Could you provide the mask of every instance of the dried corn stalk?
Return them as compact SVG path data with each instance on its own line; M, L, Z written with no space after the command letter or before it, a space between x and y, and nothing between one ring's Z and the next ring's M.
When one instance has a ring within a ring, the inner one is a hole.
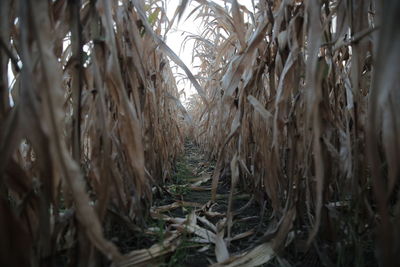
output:
M102 223L109 206L140 224L151 203L151 185L161 183L170 177L172 164L182 149L183 136L180 127L181 123L178 91L167 56L174 56L157 48L164 43L155 38L166 26L159 17L166 15L160 11L160 1L111 1L21 0L17 1L1 1L0 36L1 40L0 59L1 63L0 98L0 180L1 196L0 203L2 247L0 261L1 266L55 265L55 260L63 253L71 264L79 262L82 266L96 265L97 258L94 247L111 260L118 260L121 256L116 246L103 237ZM13 77L7 75L9 61L12 65Z
M238 186L241 190L252 191L261 203L267 202L272 210L272 222L281 222L295 209L299 242L303 239L308 246L331 242L341 249L334 256L336 260L341 252L356 251L349 257L344 257L336 264L364 264L362 251L367 249L372 228L382 229L377 260L386 266L395 265L395 256L400 247L393 241L398 239L399 201L398 194L399 176L398 163L398 117L395 103L399 101L398 65L398 30L392 25L397 25L399 5L396 1L354 1L309 0L255 1L252 12L235 1L226 1L223 7L214 1L199 1L197 17L204 25L205 29L201 35L192 37L195 41L194 54L201 62L198 74L208 98L207 107L198 96L192 97L189 107L191 115L200 127L193 128L193 136L218 163L213 178L213 194L214 200L219 179L230 173L232 161L238 162L240 172ZM325 261L330 256L319 253ZM375 200L371 195L375 187ZM374 87L371 81L374 75ZM232 182L232 191L236 185Z

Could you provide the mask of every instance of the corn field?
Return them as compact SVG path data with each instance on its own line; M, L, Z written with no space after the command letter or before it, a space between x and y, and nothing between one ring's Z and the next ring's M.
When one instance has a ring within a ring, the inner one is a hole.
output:
M171 0L0 0L0 266L172 266L185 265L184 260L174 262L184 243L190 240L190 248L196 247L197 258L204 257L211 266L396 266L400 259L400 117L396 106L400 104L400 1L394 0L214 0L181 0L172 18L167 16L166 8ZM202 33L187 36L186 41L193 41L193 58L200 62L194 74L165 42L173 25L184 22L188 15L202 25ZM189 143L197 147L204 157L201 168L209 166L198 183L178 187L174 184ZM182 92L178 89L175 65L179 67L197 92L182 105ZM205 202L182 198L193 194L183 190L210 190ZM256 219L254 229L241 233L236 231L239 222ZM136 237L144 242L122 248L120 239L112 237L118 234L126 239ZM161 205L170 195L180 195L180 199ZM249 208L256 212L252 218L241 216ZM168 212L178 207L184 212L184 217ZM250 196L237 208L238 195ZM221 202L221 187L226 189L225 204ZM215 211L216 205L225 205L224 211ZM150 222L160 222L156 228ZM235 245L240 238L242 247Z

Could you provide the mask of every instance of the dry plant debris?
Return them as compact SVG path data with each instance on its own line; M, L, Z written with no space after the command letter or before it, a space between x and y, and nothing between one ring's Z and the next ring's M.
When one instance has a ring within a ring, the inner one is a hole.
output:
M400 98L400 0L252 0L246 5L237 0L181 0L172 18L167 17L165 0L1 0L0 6L0 266L175 266L179 265L247 266L398 266L400 251L400 118L399 114ZM186 14L201 23L203 32L185 37L194 41L193 58L200 62L194 74L164 41L176 21L183 21ZM185 106L180 102L181 96L173 69L177 64L197 91Z

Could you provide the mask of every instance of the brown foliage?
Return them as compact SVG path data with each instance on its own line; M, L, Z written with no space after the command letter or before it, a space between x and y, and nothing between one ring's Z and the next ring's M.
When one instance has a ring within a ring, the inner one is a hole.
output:
M252 12L232 1L232 5L223 7L209 1L198 1L201 5L199 12L206 28L201 36L196 36L195 54L201 61L199 72L210 103L206 107L199 98L193 97L190 106L190 112L200 126L194 129L194 136L199 144L204 146L211 157L217 159L217 166L213 178L213 198L220 176L230 169L233 177L236 172L231 166L238 164L240 169L238 185L242 190L252 191L261 203L267 202L272 209L272 220L281 224L290 212L295 210L297 227L290 229L298 240L306 239L308 245L330 244L337 253L321 252L320 257L326 265L350 249L356 252L336 264L354 264L363 265L367 243L372 239L372 229L377 229L378 240L382 240L375 253L382 266L393 266L397 263L399 231L398 164L398 129L399 121L395 106L399 99L398 67L394 62L398 57L398 30L395 26L399 17L387 11L399 12L398 1L385 1L384 6L378 1L306 1L284 0L280 1L259 1ZM373 199L372 186L376 194ZM236 183L232 182L232 191Z
M285 247L295 252L308 250L313 247L324 265L366 265L366 257L373 253L382 266L395 266L400 252L400 213L399 184L400 118L396 108L400 103L399 87L400 35L398 30L400 6L398 0L275 0L252 1L254 10L249 10L234 0L225 2L224 7L213 1L195 0L198 6L191 14L201 20L205 28L200 36L191 35L195 41L194 56L200 59L199 82L163 40L161 33L167 33L172 24L163 20L165 16L157 1L59 0L2 0L0 4L0 220L0 265L54 265L56 257L66 252L69 265L97 265L96 250L116 263L123 258L115 245L103 236L103 221L109 209L140 225L148 212L152 201L151 187L162 183L171 176L172 164L182 149L184 134L191 135L217 163L212 179L212 200L216 201L217 188L221 177L232 176L226 224L216 226L214 237L218 266L256 265L267 262ZM270 211L270 229L253 249L241 255L229 256L229 242L224 240L225 226L229 241L235 214L232 210L233 193L237 189L253 193L255 199ZM189 102L189 116L181 103L169 59L182 68L198 92ZM172 247L152 246L152 250L162 256L177 247L177 233L164 242ZM146 250L133 251L122 263L131 264L149 259ZM192 233L199 232L194 211L187 219ZM175 14L179 20L190 1L182 1ZM9 81L8 66L12 66L14 82ZM371 240L376 240L376 250L368 248Z
M4 265L55 265L54 259L63 251L68 251L70 264L78 262L83 265L96 264L93 246L113 261L121 257L115 245L103 238L102 221L110 207L129 217L133 221L141 223L151 203L151 185L161 183L169 177L173 161L182 148L182 134L179 129L178 107L176 103L178 93L166 55L156 47L160 42L154 38L163 25L159 23L145 30L136 23L141 20L138 13L143 3L135 9L130 1L1 1L1 56L0 152L1 223L2 241L0 262ZM11 92L13 104L9 100L8 61L11 57L15 81ZM147 12L151 14L153 8L149 5Z

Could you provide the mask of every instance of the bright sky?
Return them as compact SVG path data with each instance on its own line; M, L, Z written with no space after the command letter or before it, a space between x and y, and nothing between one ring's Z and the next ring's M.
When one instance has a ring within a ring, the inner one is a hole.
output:
M179 23L177 23L177 18L171 30L167 34L166 43L182 60L192 72L195 76L198 73L195 67L200 62L195 60L192 64L192 53L194 40L187 41L184 47L181 48L185 38L188 34L194 34L198 35L202 32L201 19L195 20L193 19L197 16L195 14L188 18L187 17L194 8L198 5L195 1L191 1L190 5L186 9ZM176 78L178 85L178 89L180 90L184 89L187 98L191 95L195 94L196 92L194 88L187 79L181 79L181 75L177 75ZM180 0L166 0L167 2L166 9L168 18L172 19L174 13L180 2ZM252 3L253 1L257 4L258 0L238 0L238 4L246 6L248 10L253 10ZM214 2L224 7L224 0L214 0ZM181 69L177 69L173 69L174 73L184 73ZM185 96L181 96L181 100L185 106ZM186 74L182 76L186 78Z
M190 12L194 7L194 3L191 3L187 8L178 24L176 18L174 25L171 30L167 34L166 43L181 59L192 72L194 75L198 72L194 68L196 61L192 63L192 58L193 40L187 41L184 47L182 45L186 36L190 33L193 34L200 34L201 32L200 20L192 20L196 16L187 17ZM196 92L187 79L181 79L177 74L176 79L178 86L179 90L184 89L187 98L188 97ZM167 15L171 20L177 7L178 7L180 0L167 0ZM174 68L173 71L175 73L185 73L180 69ZM181 100L184 102L185 99L183 95ZM186 74L182 77L186 78Z

